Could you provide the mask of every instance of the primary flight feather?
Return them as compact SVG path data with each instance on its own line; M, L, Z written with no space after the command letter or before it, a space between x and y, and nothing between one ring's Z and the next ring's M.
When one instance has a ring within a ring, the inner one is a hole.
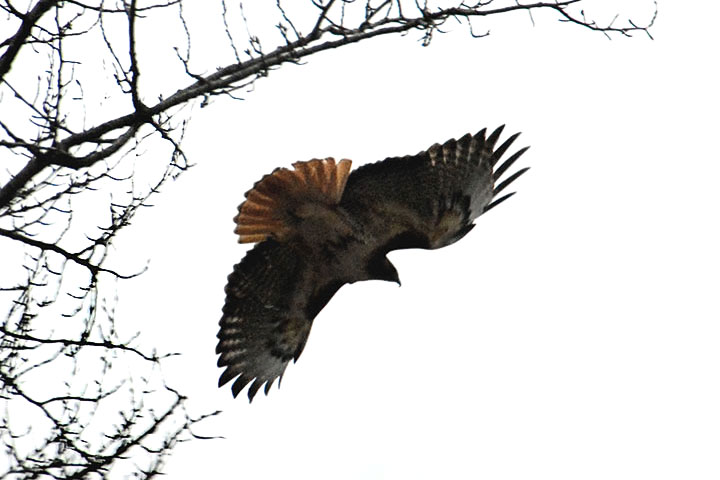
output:
M518 136L514 134L496 148L503 126L486 138L486 130L435 145L413 156L391 158L350 171L351 160L318 159L293 164L294 170L280 168L265 176L248 191L235 219L240 243L258 243L229 274L216 351L219 355L218 366L225 368L218 382L221 386L234 379L231 389L234 397L249 384L248 396L251 401L261 387L267 393L275 380L281 378L289 361L298 359L306 343L314 318L344 284L367 280L399 281L398 273L386 256L389 251L410 248L436 249L456 242L474 227L473 220L514 194L501 195L505 188L528 169L523 168L501 180L508 169L528 148L523 148L500 163L501 158Z

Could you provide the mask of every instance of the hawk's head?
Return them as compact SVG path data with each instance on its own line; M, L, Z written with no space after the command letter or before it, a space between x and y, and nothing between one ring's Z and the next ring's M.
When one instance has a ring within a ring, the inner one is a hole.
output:
M374 280L380 280L394 282L401 286L401 284L398 273L395 267L384 254L378 254L369 261L366 267L369 279Z

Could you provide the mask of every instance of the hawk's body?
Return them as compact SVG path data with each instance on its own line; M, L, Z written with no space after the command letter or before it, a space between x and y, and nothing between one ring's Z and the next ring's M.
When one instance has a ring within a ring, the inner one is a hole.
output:
M233 270L226 288L227 297L218 335L218 365L227 367L220 378L220 386L237 377L231 389L235 396L252 380L248 393L251 400L262 385L267 393L274 380L281 377L289 361L298 358L304 347L314 318L343 284L375 279L399 282L397 272L386 256L389 251L407 248L435 249L454 243L472 229L474 219L511 195L497 198L499 192L527 169L519 170L497 186L496 181L526 149L522 149L498 166L498 161L519 134L514 135L496 149L495 145L502 131L502 126L486 139L484 131L434 146L416 155L389 159L362 167L350 173L350 161L328 159L294 163L295 170L279 169L264 177L248 192L235 220L241 242L259 242Z

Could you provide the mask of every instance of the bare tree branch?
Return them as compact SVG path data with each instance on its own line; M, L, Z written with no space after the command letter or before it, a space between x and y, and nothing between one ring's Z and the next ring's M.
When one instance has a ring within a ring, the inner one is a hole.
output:
M16 10L8 3L8 10L23 20L15 35L1 42L0 47L7 47L6 51L0 58L0 80L2 80L9 71L21 48L26 42L32 31L39 19L53 7L58 2L54 0L40 0L32 10L25 14L22 14Z

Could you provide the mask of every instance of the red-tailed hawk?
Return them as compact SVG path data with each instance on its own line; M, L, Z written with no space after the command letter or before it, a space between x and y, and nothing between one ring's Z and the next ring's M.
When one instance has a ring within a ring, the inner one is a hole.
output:
M394 158L363 166L350 173L351 160L317 159L293 164L294 170L280 168L265 176L248 191L235 219L240 243L258 243L229 274L216 352L220 355L217 366L226 367L219 380L220 387L235 378L231 391L235 397L249 382L248 396L251 401L263 384L266 395L275 380L281 378L290 360L297 360L305 346L314 318L344 284L367 280L385 280L399 283L398 272L385 255L392 250L412 248L437 249L456 242L473 228L475 219L512 195L498 196L512 182L528 169L520 169L498 184L501 175L528 149L524 147L500 164L500 158L520 134L515 134L495 149L502 130L502 126L486 138L486 130L433 146L417 155Z

